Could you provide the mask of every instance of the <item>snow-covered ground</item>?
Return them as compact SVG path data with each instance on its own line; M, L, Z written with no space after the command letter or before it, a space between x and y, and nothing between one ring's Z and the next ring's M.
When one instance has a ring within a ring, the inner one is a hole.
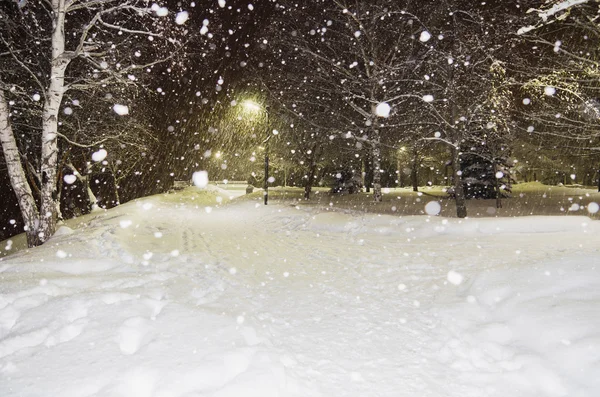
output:
M86 217L77 229L64 228L45 246L18 252L0 261L0 396L88 397L299 396L478 396L597 396L600 385L600 224L584 216L458 219L353 213L272 202L267 208L254 201L235 200L224 206L226 193L199 193L190 188L182 193L151 197Z

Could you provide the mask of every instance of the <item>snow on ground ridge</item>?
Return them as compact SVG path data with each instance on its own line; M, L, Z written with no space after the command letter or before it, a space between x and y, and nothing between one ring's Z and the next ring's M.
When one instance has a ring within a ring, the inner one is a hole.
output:
M397 217L321 211L275 205L257 207L251 202L232 203L208 213L202 209L210 203L186 191L178 196L148 198L96 216L87 228L57 237L51 244L7 258L0 263L0 394L4 396L30 395L63 396L235 396L239 395L276 396L378 395L385 396L591 396L600 386L599 319L593 314L599 297L597 225L584 217L446 220L438 217ZM127 228L120 226L124 218L132 222ZM55 256L58 249L67 256Z

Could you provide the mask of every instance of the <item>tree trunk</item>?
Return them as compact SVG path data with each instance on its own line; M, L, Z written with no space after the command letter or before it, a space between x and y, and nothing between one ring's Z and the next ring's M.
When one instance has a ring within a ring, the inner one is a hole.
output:
M42 244L39 238L38 230L39 220L38 209L22 165L17 145L9 119L9 108L3 93L0 89L0 139L12 188L17 198L21 213L25 226L28 246L31 247Z
M94 211L99 209L98 200L91 188L91 182L90 182L92 174L90 163L86 162L85 169L85 177L82 178L83 180L88 199L88 203L90 211ZM80 173L76 176L81 177Z
M371 175L372 165L371 161L370 154L366 154L366 158L362 160L363 169L362 173L363 177L363 184L365 188L365 192L369 194L372 181Z
M418 163L418 151L416 147L416 145L413 149L413 157L411 173L411 181L413 189L414 192L418 192L418 167L417 169Z
M397 174L398 178L397 183L399 188L403 187L403 180L402 176L403 172L402 173L400 158L398 158L397 161Z
M86 190L88 196L88 200L90 211L94 211L98 209L99 209L97 202L97 199L92 190L89 181L89 176L86 176L85 182Z
M590 185L589 180L590 182L590 176L588 172L585 172L582 177L582 185L584 186L588 186Z
M317 166L317 148L316 144L312 147L309 167L309 171L307 177L304 188L304 199L309 200L312 189L312 185L314 182Z
M600 168L599 166L598 173L598 181L597 179L598 187L598 192L600 192Z
M64 92L64 80L65 72L70 60L65 53L65 37L64 28L66 8L64 0L53 0L52 5L54 16L54 30L52 34L52 54L50 80L50 84L46 91L46 95L43 112L41 156L41 174L42 178L40 218L39 227L39 238L42 243L48 240L54 233L56 229L57 213L56 209L57 193L56 189L58 161L58 146L57 142L58 124L58 115Z
M61 197L63 185L62 180L62 174L59 174L57 181L56 194L55 204L56 208L57 218L57 222L61 222L65 220L62 214L61 207Z
M460 152L459 148L453 148L453 164L454 174L453 181L454 179L455 198L457 214L457 218L463 218L467 217L466 198L465 199L464 188L462 178L462 174L460 166Z
M85 175L79 172L75 166L71 163L67 163L66 165L77 179L83 186L83 190L86 192L88 209L90 211L94 211L97 207L97 199L92 190L89 183L91 172L89 165L86 165L85 170Z
M61 209L61 201L62 191L64 186L63 181L64 183L64 173L63 171L70 152L70 148L66 153L63 154L60 164L58 167L57 185L56 190L57 193L55 202L57 214L57 222L63 222L64 220Z
M265 145L265 150L264 171L263 191L264 199L264 205L268 205L268 189L269 167L269 145L268 136Z
M498 173L497 165L494 161L493 166L494 178L495 184L494 184L496 200L496 207L498 208L502 208L501 193L500 186L500 182L499 178L496 177L497 171Z
M375 129L374 134L372 145L372 152L373 160L372 158L373 184L373 197L376 202L382 202L381 183L381 157L380 138L379 131Z
M114 186L115 204L115 206L117 206L121 203L119 191L119 182L116 177L114 173L112 173Z

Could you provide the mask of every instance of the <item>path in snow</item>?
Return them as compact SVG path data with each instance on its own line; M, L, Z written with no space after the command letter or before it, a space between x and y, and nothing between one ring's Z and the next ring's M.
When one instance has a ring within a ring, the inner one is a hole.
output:
M59 236L47 245L0 261L0 395L5 396L448 396L592 396L600 387L600 318L596 309L600 300L598 225L582 217L449 221L438 218L356 215L242 202L209 211L190 202L179 203L156 196L112 210L90 222L85 232Z

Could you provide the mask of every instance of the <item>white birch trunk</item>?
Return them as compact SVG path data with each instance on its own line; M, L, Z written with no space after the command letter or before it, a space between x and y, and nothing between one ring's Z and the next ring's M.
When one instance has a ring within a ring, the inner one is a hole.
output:
M38 209L22 165L17 145L9 119L9 108L5 98L4 93L0 90L0 139L5 159L12 188L16 195L25 226L28 245L31 246L39 245L38 224L39 224Z
M42 243L48 240L54 233L56 229L57 214L56 205L58 197L56 190L57 181L58 153L57 135L58 131L58 115L64 92L64 79L66 69L71 59L65 54L65 36L64 29L66 9L65 0L52 0L53 19L52 48L50 83L46 92L46 101L44 105L42 126L41 173L42 179L39 236Z

